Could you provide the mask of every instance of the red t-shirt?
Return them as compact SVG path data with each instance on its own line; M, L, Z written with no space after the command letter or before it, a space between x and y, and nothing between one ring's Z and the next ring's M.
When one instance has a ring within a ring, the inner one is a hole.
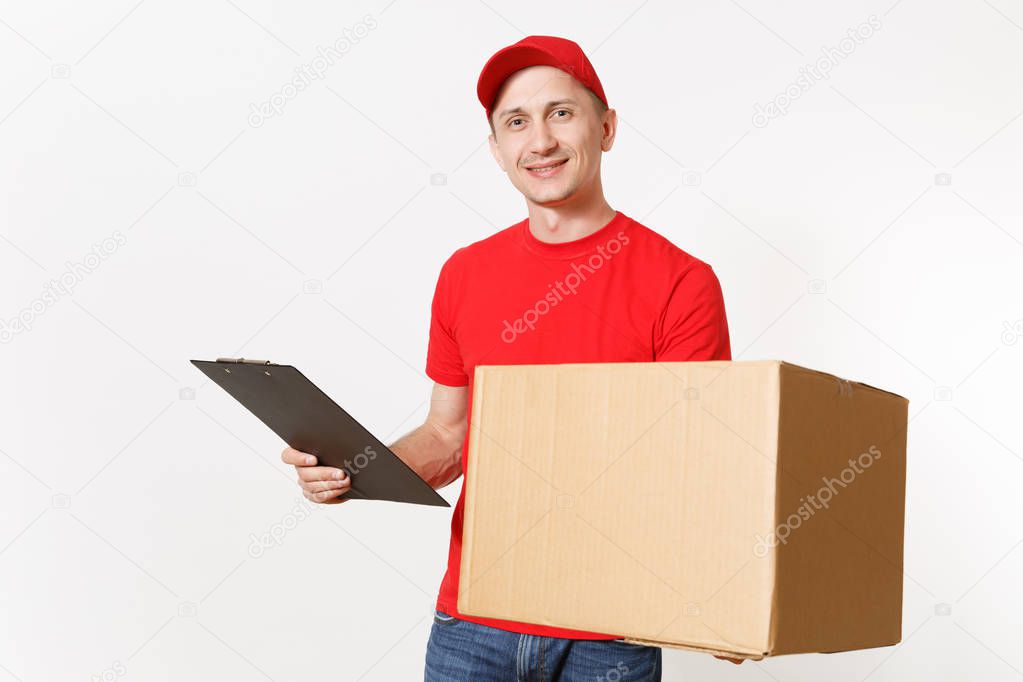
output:
M454 252L442 266L433 298L426 374L441 385L469 387L468 404L471 412L474 369L478 365L730 360L730 344L722 292L713 268L619 211L599 230L583 238L563 243L541 242L528 229L528 219ZM615 635L569 630L511 621L465 616L457 612L457 604L464 502L464 484L452 516L448 565L435 607L462 619L520 633L578 639L610 639ZM467 431L461 457L464 474L469 448Z

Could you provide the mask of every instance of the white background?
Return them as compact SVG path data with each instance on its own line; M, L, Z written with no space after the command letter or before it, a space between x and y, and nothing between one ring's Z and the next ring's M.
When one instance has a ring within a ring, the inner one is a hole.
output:
M0 680L185 680L420 680L431 610L446 559L450 509L361 502L321 509L293 525L300 497L275 436L187 363L190 358L240 355L295 364L387 442L421 422L431 384L423 374L430 300L440 264L455 249L526 217L524 203L484 147L488 128L474 91L479 69L492 52L528 34L559 34L578 41L592 59L621 122L616 146L602 161L609 202L714 266L723 285L735 359L782 359L890 389L910 398L904 641L897 647L836 655L792 656L734 667L705 655L665 650L666 680L1020 680L1023 676L1022 424L1018 383L1023 369L1023 6L1010 0L819 2L443 2L290 3L249 0L0 3L0 320L27 316L32 329L9 333L0 349L3 395L0 441ZM753 125L754 107L768 102L872 14L882 26L764 127ZM268 100L326 47L360 24L374 26L319 78L258 126L250 125L251 106ZM124 241L77 281L72 292L43 303L43 288L118 233ZM279 545L250 556L250 538L286 522L292 526ZM442 492L454 502L461 480Z

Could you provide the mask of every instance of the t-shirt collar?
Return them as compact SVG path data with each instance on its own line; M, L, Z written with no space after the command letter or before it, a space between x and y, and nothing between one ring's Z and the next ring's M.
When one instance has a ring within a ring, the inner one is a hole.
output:
M620 211L616 210L614 215L609 222L596 231L582 238L565 242L555 243L545 242L536 238L529 229L528 217L519 224L519 231L520 240L524 247L531 252L544 258L565 259L573 258L593 252L596 247L616 236L621 229L625 227L628 218Z

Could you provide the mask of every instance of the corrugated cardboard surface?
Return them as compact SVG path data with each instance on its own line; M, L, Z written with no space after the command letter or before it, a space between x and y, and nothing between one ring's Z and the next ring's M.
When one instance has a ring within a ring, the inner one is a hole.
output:
M778 521L795 527L786 543L777 546L777 632L772 654L843 650L896 644L901 638L901 605L903 578L903 531L908 400L862 384L839 382L835 377L785 363L781 367L782 406L778 463ZM822 494L829 498L826 509L815 510L805 496ZM802 510L806 520L787 517Z
M803 470L799 440L814 429L801 430L790 409L813 397L814 387L800 399L801 384L786 371L798 369L826 380L816 391L840 390L836 378L775 361L751 362L563 364L477 367L467 472L459 609L466 614L618 634L633 640L752 657L789 650L813 640L808 629L829 624L839 612L825 606L825 617L809 617L807 606L820 603L797 593L806 573L833 564L806 560L818 544L813 518L784 545L756 553L757 538L769 537L800 487L782 483L777 459L801 477L830 467L826 458ZM873 520L890 520L894 510L878 511L870 519L846 509L840 517L869 544L880 544L888 566L901 568L901 505L897 530L876 534L863 528ZM891 593L886 579L878 608L864 613L890 619ZM873 492L897 495L901 481L890 481ZM902 401L900 397L863 386L861 393ZM788 556L789 574L776 577L776 563ZM853 485L841 493L856 508ZM798 397L783 401L782 383ZM862 424L851 423L837 434L860 430ZM875 464L862 475L864 480L881 469ZM866 554L845 551L842 561Z

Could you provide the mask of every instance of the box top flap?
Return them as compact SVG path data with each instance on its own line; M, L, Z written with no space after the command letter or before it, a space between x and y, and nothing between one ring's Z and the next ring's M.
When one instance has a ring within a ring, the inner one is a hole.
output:
M897 393L862 382L844 379L834 374L808 368L792 363L785 361L774 361L779 363L783 368L795 371L807 372L834 378L837 382L852 386L859 386L869 390L896 397L908 402L908 399Z

